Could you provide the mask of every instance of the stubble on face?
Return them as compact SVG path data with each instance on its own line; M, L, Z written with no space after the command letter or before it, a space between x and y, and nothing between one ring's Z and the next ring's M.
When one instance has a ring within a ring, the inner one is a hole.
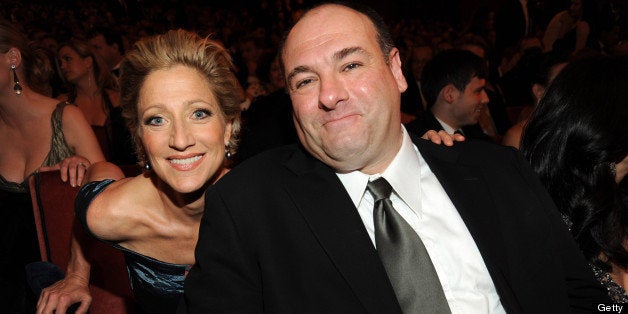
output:
M365 16L342 6L326 5L309 12L293 29L289 35L283 53L298 135L305 148L313 155L339 172L383 170L392 159L401 145L401 133L399 107L399 95L407 86L402 75L394 76L392 69L401 65L395 48L388 59L395 64L388 66L377 41L375 27Z

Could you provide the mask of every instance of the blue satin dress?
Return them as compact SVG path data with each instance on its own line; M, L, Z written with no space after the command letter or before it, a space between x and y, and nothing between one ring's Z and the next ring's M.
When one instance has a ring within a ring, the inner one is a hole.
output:
M131 287L137 302L146 313L175 313L180 299L183 294L183 290L185 277L192 265L175 264L163 262L148 256L143 255L112 242L101 240L122 251L124 254ZM92 200L110 184L115 181L111 180L91 182L82 187L76 198L75 205L75 210L76 216L82 224L86 231L93 235L87 226L86 219L87 210Z

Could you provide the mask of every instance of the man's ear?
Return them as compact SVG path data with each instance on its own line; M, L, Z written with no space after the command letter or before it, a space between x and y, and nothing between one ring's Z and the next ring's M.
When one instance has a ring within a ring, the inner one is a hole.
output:
M447 85L441 89L441 97L448 103L453 103L458 97L459 92L455 87L453 84L449 84Z
M399 90L402 94L406 90L408 86L404 75L402 69L400 56L398 48L394 48L390 51L388 62L389 60L389 66L396 81Z

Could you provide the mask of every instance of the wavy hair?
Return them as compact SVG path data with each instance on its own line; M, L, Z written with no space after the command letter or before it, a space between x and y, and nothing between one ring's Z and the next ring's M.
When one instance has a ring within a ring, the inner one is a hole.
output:
M17 26L5 20L0 20L0 53L7 53L11 48L15 48L19 50L22 58L21 69L22 78L20 77L21 83L28 85L33 90L38 93L47 94L50 89L50 81L54 72L49 58L44 49L28 39L18 28ZM21 71L18 67L17 71Z
M624 159L628 153L628 107L626 103L628 96L628 58L597 56L571 62L557 76L549 86L523 132L521 151L531 164L552 197L563 217L570 221L572 234L586 257L590 262L607 271L611 263L626 267L628 263L628 254L623 244L627 237L627 186L625 182L616 183L611 165ZM600 258L600 252L605 256Z

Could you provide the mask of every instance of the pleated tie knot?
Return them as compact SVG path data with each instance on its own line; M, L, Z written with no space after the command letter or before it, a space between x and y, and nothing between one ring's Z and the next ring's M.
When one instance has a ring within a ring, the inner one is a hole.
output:
M368 183L367 188L374 198L375 203L380 200L389 198L392 192L392 188L388 181L382 177Z

